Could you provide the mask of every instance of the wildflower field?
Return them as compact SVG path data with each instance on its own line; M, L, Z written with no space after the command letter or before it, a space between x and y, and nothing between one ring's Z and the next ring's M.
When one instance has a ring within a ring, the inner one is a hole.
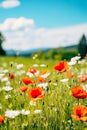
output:
M0 130L87 130L87 59L80 60L80 56L75 56L77 57L73 57L70 61L63 60L65 61L51 60L39 60L38 58L34 58L30 59L21 57L0 57Z

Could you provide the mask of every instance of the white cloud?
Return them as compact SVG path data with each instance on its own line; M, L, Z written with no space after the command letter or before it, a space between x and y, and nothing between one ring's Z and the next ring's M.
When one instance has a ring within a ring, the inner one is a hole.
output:
M12 18L7 19L2 23L0 24L0 28L6 38L6 42L3 45L4 48L7 49L19 49L23 50L35 48L55 47L65 46L67 45L76 44L77 44L82 35L85 34L87 37L87 23L85 24L78 25L69 27L61 28L49 28L51 29L45 28L35 28L35 23L33 19L29 19L21 17L22 18Z
M34 26L34 21L31 19L27 19L23 17L19 17L21 18L9 18L5 20L1 25L0 23L0 29L3 31L8 31L8 30L12 31L22 29L29 27L29 28Z
M0 3L0 7L5 8L12 8L20 5L20 1L18 0L5 0L1 2Z

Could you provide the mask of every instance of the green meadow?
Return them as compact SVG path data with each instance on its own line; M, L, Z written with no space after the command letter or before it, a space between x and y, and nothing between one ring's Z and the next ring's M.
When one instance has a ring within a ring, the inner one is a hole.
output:
M5 116L4 120L0 124L0 130L87 130L87 120L85 121L80 120L76 120L72 118L72 114L74 113L74 107L81 105L87 106L87 98L81 99L76 98L72 96L71 89L72 87L77 86L85 86L87 93L87 80L83 82L78 81L79 76L86 74L87 74L87 60L86 58L82 60L77 60L75 64L69 65L69 69L65 72L60 72L55 70L54 67L59 62L56 58L55 60L49 59L45 60L45 59L32 58L16 57L0 57L0 116L5 115ZM47 77L45 77L45 81L41 82L37 80L38 75L32 75L31 79L34 80L35 84L28 84L28 89L24 92L23 93L20 89L21 86L26 86L22 81L22 77L27 76L29 77L28 69L33 66L34 67L35 67L38 72L39 73L43 71L46 71L48 75L43 75ZM44 93L44 97L37 101L32 101L32 99L28 96L28 92L34 87L35 87L38 86L43 89ZM75 76L69 77L71 78L67 77L67 72L73 72ZM14 78L10 78L9 76L10 74L14 74ZM69 63L70 61L63 60ZM6 113L8 110L8 114ZM86 117L87 119L87 114Z

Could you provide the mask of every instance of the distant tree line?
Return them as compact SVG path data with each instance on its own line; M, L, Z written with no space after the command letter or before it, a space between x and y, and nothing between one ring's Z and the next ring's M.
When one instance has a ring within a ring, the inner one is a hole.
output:
M50 49L49 51L45 52L44 51L40 51L37 53L38 57L36 58L41 59L46 59L49 60L47 59L53 60L51 59L56 60L68 60L68 61L73 57L77 55L78 55L78 53L76 49L69 49L61 48L57 48L55 49ZM34 54L33 55L34 57Z

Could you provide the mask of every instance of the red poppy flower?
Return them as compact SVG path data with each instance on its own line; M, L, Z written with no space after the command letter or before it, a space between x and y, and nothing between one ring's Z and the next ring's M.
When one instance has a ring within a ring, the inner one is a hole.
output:
M71 115L73 119L77 120L81 120L82 121L87 122L87 107L83 105L79 106L76 106L74 109L74 114Z
M10 79L13 79L14 78L14 74L12 73L10 73L9 76Z
M26 84L26 85L30 84L34 84L35 82L31 79L28 77L26 76L22 78L22 82Z
M80 82L86 82L87 80L87 74L83 74L85 75L80 76L78 80Z
M28 73L29 72L33 74L35 74L37 71L37 69L33 67L32 67L28 69Z
M57 65L54 66L54 69L60 72L66 72L69 68L69 67L68 63L64 61L60 61Z
M2 124L3 123L5 118L7 117L3 116L0 115L0 124Z
M21 86L20 89L22 92L26 92L28 88L28 86Z
M28 96L34 100L35 101L36 101L43 98L45 95L45 93L42 88L36 87L32 88L28 93Z
M82 88L84 87L80 86L76 86L71 89L72 94L75 98L82 99L87 98L87 91Z

